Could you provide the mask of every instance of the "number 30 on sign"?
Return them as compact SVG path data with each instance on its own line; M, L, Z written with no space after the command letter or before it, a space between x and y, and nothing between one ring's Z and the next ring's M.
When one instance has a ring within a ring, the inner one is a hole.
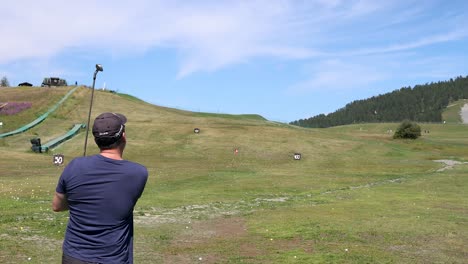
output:
M64 155L60 154L55 154L53 157L53 164L57 166L62 165L64 162Z

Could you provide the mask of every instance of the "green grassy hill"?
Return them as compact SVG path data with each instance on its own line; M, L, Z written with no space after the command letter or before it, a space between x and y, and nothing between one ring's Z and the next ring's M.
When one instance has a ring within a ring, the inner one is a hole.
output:
M423 130L430 131L415 141L393 140L390 130L395 131L398 125L391 123L352 125L321 129L307 129L268 121L257 115L223 115L190 112L155 106L130 96L96 91L92 117L104 111L121 112L128 117L127 132L128 142L124 157L149 167L150 177L146 189L135 210L135 263L462 263L466 260L468 239L468 178L466 173L468 157L468 127L460 124L421 124ZM75 123L86 122L89 107L90 89L80 88L48 119L28 132L0 140L0 206L2 210L0 217L0 263L57 263L60 258L61 243L67 220L67 213L53 213L49 208L57 180L63 168L52 165L52 154L64 154L66 163L83 153L84 132L45 155L31 152L29 138L39 136L44 142L64 133ZM43 112L69 90L65 88L41 93L41 88L30 88L41 94L42 103L16 117L12 117L8 122L24 123ZM38 96L27 95L31 90L17 90L8 91L29 101ZM90 136L88 155L99 153ZM292 160L295 152L302 153L302 161ZM443 160L455 162L454 167L433 160ZM200 134L193 134L194 127L201 128Z

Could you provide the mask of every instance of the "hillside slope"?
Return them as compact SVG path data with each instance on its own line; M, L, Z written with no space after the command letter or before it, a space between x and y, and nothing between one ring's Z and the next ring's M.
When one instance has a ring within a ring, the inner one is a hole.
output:
M107 111L124 113L128 118L127 131L128 142L124 158L141 163L148 168L150 176L144 192L135 209L135 263L282 263L462 263L466 260L468 239L466 207L468 203L466 168L468 140L467 126L456 124L422 124L422 130L431 131L415 141L393 140L390 130L395 130L397 123L359 124L322 129L309 129L267 121L257 115L237 116L190 112L155 106L132 97L96 90L92 116ZM63 235L68 219L68 213L52 213L50 203L58 178L64 167L52 165L52 153L62 153L66 163L83 153L84 132L48 153L40 154L31 152L29 138L38 136L46 140L66 132L72 124L86 121L91 90L81 87L53 116L28 132L0 140L0 206L2 210L0 217L0 263L56 263L60 260ZM99 153L90 136L88 155ZM300 161L292 159L295 152L303 154ZM450 160L450 166L433 160ZM199 134L194 133L193 128L201 129Z
M197 124L197 118L203 121L205 117L229 119L235 122L238 120L255 123L259 121L267 121L260 116L254 115L226 115L203 113L195 113L169 108L155 106L147 103L139 99L128 95L111 93L106 91L95 91L92 119L100 113L105 111L114 112L121 112L128 116L130 124L134 122L138 123L148 121L163 124L169 120L184 122L193 117L192 123ZM17 146L20 148L28 149L29 139L38 136L45 142L62 134L76 123L86 123L89 109L90 89L83 87L77 90L63 105L39 126L8 140L0 141L9 146ZM58 88L14 88L2 89L2 96L0 101L13 101L32 102L32 107L15 115L4 115L0 117L4 125L0 128L2 132L11 131L34 120L38 116L44 113L72 88L60 87ZM84 135L80 135L75 141L84 141Z

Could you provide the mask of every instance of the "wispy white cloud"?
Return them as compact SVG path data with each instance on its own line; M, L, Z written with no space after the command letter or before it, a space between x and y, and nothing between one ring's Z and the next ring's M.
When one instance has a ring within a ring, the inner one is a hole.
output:
M387 78L385 74L377 69L368 65L364 65L354 62L347 62L335 59L323 61L308 68L306 74L309 75L309 78L293 85L287 90L291 94L301 94L308 93L312 91L326 91L333 92L350 90L354 89L358 89L369 86L368 85Z
M178 76L183 77L199 71L212 71L260 57L270 57L289 60L320 61L332 61L343 56L359 56L383 53L392 53L424 47L434 44L460 40L468 36L466 28L467 14L451 10L455 14L445 15L435 23L429 21L438 1L425 2L356 0L276 1L259 0L247 1L153 1L149 0L121 1L96 1L88 0L69 2L57 0L32 1L17 0L2 3L0 55L0 65L20 60L47 60L69 50L83 50L119 56L141 53L160 47L169 48L178 54L180 65ZM313 72L311 80L320 83L335 76L330 70ZM407 32L412 32L413 36L408 39ZM368 72L367 68L360 71Z
M374 47L352 51L348 53L343 53L339 55L353 56L362 55L369 55L381 53L387 53L404 51L418 48L435 44L453 41L468 37L468 30L458 30L456 31L450 32L434 35L424 37L420 39L415 40L411 40L401 43L393 44L389 46L378 47Z
M180 54L181 64L179 75L183 76L198 71L210 71L257 56L271 56L287 58L304 58L312 56L315 52L310 48L294 44L294 39L288 39L289 29L281 27L281 23L292 15L291 4L287 1L272 2L268 1L225 2L211 1L186 2L170 1L135 1L131 2L105 1L82 1L70 3L54 0L35 2L19 1L2 4L3 13L16 14L0 18L1 27L0 35L7 36L0 47L0 63L5 63L20 59L48 58L70 49L93 49L116 54L123 53L142 52L160 46L172 48Z

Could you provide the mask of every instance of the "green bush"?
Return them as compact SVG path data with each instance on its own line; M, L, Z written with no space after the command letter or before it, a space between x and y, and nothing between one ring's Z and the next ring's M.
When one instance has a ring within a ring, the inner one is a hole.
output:
M406 120L400 124L400 125L395 132L393 138L398 139L416 139L421 136L421 127L417 124L413 122Z

